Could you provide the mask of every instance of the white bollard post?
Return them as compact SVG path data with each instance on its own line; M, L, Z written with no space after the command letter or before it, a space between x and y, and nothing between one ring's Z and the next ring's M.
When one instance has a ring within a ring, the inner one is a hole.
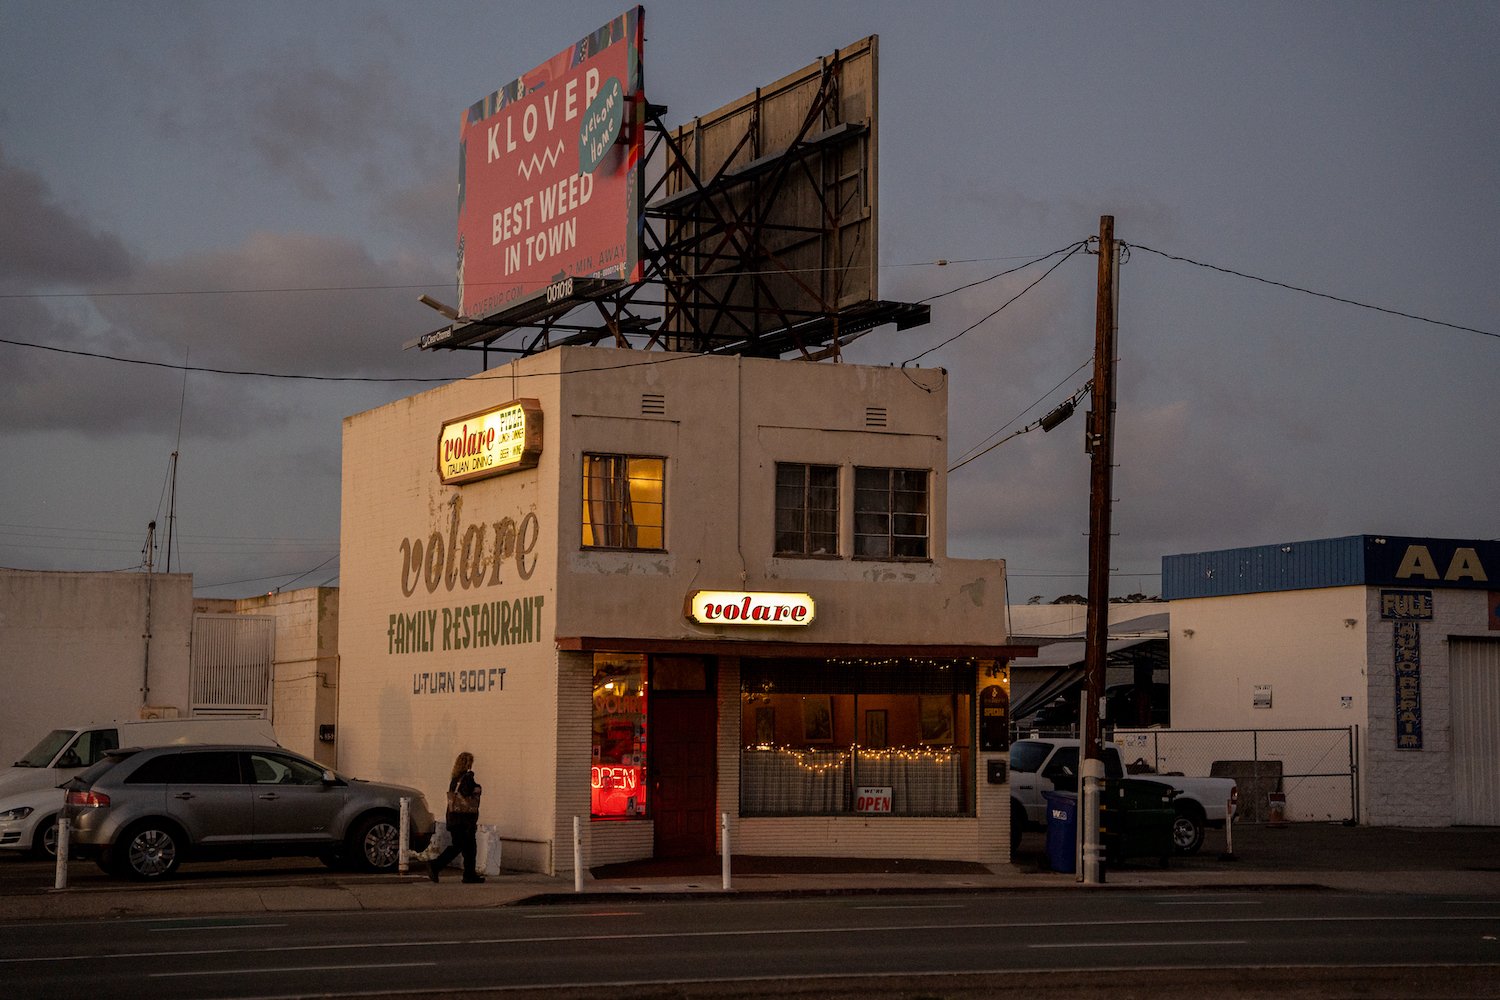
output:
M581 893L583 889L582 835L580 817L576 816L573 818L574 842L573 846L574 864L574 887L576 893Z
M1229 861L1238 860L1233 851L1232 831L1235 809L1235 803L1232 798L1226 801L1226 815L1225 824L1226 846L1225 852L1220 856L1220 860Z
M70 825L68 817L64 813L60 813L57 819L55 880L54 889L62 890L67 888L67 864L70 851Z
M721 829L722 887L724 891L729 891L731 887L731 841L729 821L729 816L726 811L721 817Z
M400 797L398 848L398 874L406 874L409 870L410 840L409 835L410 797Z

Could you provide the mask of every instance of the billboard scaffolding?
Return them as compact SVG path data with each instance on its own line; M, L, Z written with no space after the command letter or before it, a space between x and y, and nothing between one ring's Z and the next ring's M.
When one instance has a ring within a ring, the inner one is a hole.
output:
M407 345L428 348L467 348L528 354L566 343L816 359L837 357L840 347L873 328L894 322L901 330L928 322L928 307L878 299L877 179L877 37L870 36L702 117L670 130L662 122L666 108L639 102L638 115L651 139L645 159L656 180L645 193L638 281L611 280L611 276L574 279L497 313L474 318L463 309L453 325Z

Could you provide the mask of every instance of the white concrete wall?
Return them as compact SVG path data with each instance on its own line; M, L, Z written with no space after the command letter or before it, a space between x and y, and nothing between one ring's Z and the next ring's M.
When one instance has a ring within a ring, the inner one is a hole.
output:
M1453 823L1452 720L1448 649L1451 636L1488 636L1486 591L1432 588L1434 620L1421 622L1422 750L1396 749L1393 622L1380 620L1380 588L1358 586L1173 601L1171 609L1172 708L1174 729L1263 729L1358 726L1360 820L1373 825L1444 826ZM1272 686L1272 708L1252 707L1256 684Z
M142 705L160 706L188 715L192 577L182 574L59 572L0 569L0 722L0 760L10 762L28 750L54 727L141 717Z
M470 749L486 793L481 822L497 825L510 867L520 851L540 867L571 870L572 815L588 815L592 658L556 651L557 636L713 639L745 638L744 631L691 624L683 616L684 599L693 588L815 592L818 616L813 626L774 637L808 642L1005 643L1003 562L946 559L946 399L941 374L763 360L561 348L345 420L342 505L340 764L353 774L411 783L440 811L453 754ZM854 464L931 469L930 560L910 563L772 558L775 462L830 463L844 468L844 538L851 534ZM667 457L665 552L582 550L581 460L589 451ZM441 423L521 398L540 400L544 445L538 466L453 488L438 482L435 451ZM522 570L511 558L476 585L446 572L432 578L403 567L418 545L462 552L469 529L530 516L540 532ZM500 601L541 603L537 631L527 642L464 648L461 632L442 632L444 620ZM590 865L649 854L650 837L638 823L593 823L585 841ZM976 856L977 824L973 819L927 825L945 830L935 856ZM504 688L431 692L433 677L504 669ZM402 651L394 627L420 616L440 626L433 648ZM865 427L867 406L886 410L886 428ZM664 414L642 412L645 393L663 397ZM720 795L733 785L721 766ZM729 722L727 739L737 743L738 726Z
M1244 729L1365 725L1368 709L1365 672L1366 632L1365 590L1362 586L1171 601L1170 644L1171 668L1171 710L1174 729ZM1271 708L1254 708L1255 688L1264 684L1271 688Z
M918 387L941 383L941 374L865 367L699 356L644 366L633 353L576 350L563 353L565 367L590 370L617 363L619 370L570 376L556 428L562 457L558 548L561 568L557 629L559 635L632 635L692 639L745 638L744 628L695 625L682 616L683 599L691 589L814 591L818 614L813 626L776 637L808 642L1001 643L1005 641L1004 561L946 558L946 393ZM842 475L842 545L852 544L853 468L857 465L931 469L930 561L904 562L852 560L774 558L774 475L778 460L838 465ZM580 550L582 455L588 451L669 456L666 505L669 538L662 554ZM665 415L643 417L640 403L645 392L664 397ZM866 410L874 406L886 411L885 428L865 427Z
M240 599L198 599L194 605L199 613L268 616L275 619L275 659L273 675L272 720L280 745L310 757L329 767L338 767L337 744L318 741L319 725L336 725L338 694L338 629L340 590L329 587L316 587Z
M435 813L441 817L451 765L460 750L474 753L476 774L485 790L479 822L496 826L507 866L550 867L558 832L559 672L555 643L558 448L554 431L559 418L557 382L544 374L556 360L555 351L347 418L344 423L341 518L339 757L341 768L357 776L401 782L422 789ZM544 417L544 444L539 467L457 487L442 486L435 471L441 423L524 397L540 399ZM512 554L490 564L479 582L447 574L449 542L461 556L465 537L483 527L487 552L494 541L496 522L519 523L532 514L541 534L520 567ZM530 636L507 631L502 645L477 644L464 614L509 612L523 600L534 610ZM419 543L426 563L434 535L443 554L442 571L431 578L405 565ZM400 624L418 619L437 624L428 648L400 644ZM587 802L587 766L580 787Z

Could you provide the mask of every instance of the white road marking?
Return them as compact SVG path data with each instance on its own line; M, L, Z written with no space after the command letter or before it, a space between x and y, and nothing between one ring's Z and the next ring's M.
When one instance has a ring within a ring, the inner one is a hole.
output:
M227 969L217 969L193 971L148 973L148 978L175 978L188 977L291 973L292 972L314 972L426 967L436 966L438 962L416 962L410 963L361 964L357 965Z

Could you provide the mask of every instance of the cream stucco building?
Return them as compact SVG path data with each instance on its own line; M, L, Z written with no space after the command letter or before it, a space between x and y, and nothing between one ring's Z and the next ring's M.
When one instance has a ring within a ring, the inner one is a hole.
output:
M344 428L340 634L339 764L346 770L419 786L439 810L454 754L469 749L487 794L480 822L497 826L507 867L563 872L573 865L573 818L580 818L585 863L714 853L727 814L735 853L1006 860L1009 802L1003 772L1008 656L1005 620L1004 562L950 559L945 550L947 412L946 373L716 356L561 347L346 419Z

